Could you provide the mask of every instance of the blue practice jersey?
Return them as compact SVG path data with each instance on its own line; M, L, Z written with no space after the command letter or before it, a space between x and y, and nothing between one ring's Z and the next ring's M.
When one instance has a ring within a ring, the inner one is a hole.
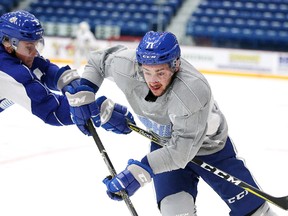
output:
M35 57L32 67L30 69L25 65L15 56L5 51L4 47L0 44L0 112L1 112L13 104L17 104L23 107L33 114L41 119L48 124L57 126L74 124L73 123L70 116L69 105L65 96L63 96L57 87L57 74L59 70L58 66L40 57Z

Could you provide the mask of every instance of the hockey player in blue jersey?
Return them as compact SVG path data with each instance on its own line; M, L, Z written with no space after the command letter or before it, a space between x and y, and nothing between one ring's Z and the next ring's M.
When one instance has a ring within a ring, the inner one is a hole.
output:
M181 51L176 37L170 32L157 33L152 31L145 34L138 46L136 52L121 45L98 51L91 54L81 79L83 85L72 90L66 92L76 124L87 121L90 117L86 110L90 104L89 100L80 100L85 95L93 98L105 78L112 78L125 95L132 108L146 128L152 132L167 140L167 145L161 148L152 142L151 147L151 152L145 155L140 161L129 159L127 168L113 178L105 178L103 181L107 187L107 192L110 198L117 200L122 200L117 192L124 189L130 197L142 186L153 180L158 206L163 216L196 216L197 187L200 177L210 186L229 207L231 216L272 216L276 215L264 200L194 164L190 162L195 156L204 161L230 174L255 187L259 188L252 175L242 160L238 158L232 141L228 134L228 127L224 116L214 99L210 86L205 77L183 58L181 58ZM109 106L113 111L114 103L106 104L98 101L101 108L105 107L105 116L109 121ZM128 125L119 118L118 126L122 124L124 129ZM209 206L209 197L207 201Z
M64 90L66 86L75 84L79 81L79 76L76 70L72 70L69 66L59 67L40 55L41 50L44 46L43 29L38 19L33 15L26 11L16 11L3 14L0 18L0 98L0 113L4 110L15 103L23 107L33 114L41 119L48 124L57 126L73 124L69 110L69 105L65 96L60 93ZM60 94L52 93L52 91L58 91Z
M44 30L38 19L32 14L26 11L21 10L4 14L0 17L0 108L0 113L4 110L15 103L23 107L36 116L43 120L45 123L56 126L69 125L74 124L73 120L70 115L69 106L66 96L62 94L69 87L74 88L79 85L79 76L76 70L72 70L69 66L59 67L40 55L41 50L44 46L43 34ZM128 112L126 107L116 104L113 116L116 116L116 120L122 118L131 117L130 120L133 121L132 115ZM97 114L89 113L92 117L95 126L100 126L100 120L98 106L94 98L89 108ZM113 127L121 133L127 133L132 131L130 130L124 131L112 123ZM81 125L78 120L78 125L85 134L90 135L88 131L84 131L84 126L85 122ZM103 101L107 98L102 97L99 100ZM114 121L114 117L109 119ZM107 121L107 125L111 123Z

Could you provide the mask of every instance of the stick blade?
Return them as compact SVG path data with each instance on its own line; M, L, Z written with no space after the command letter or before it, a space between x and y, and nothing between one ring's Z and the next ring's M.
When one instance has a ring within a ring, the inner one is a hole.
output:
M273 204L285 210L288 210L288 196L283 196L285 197L276 197L272 198L269 200L267 201L269 201Z

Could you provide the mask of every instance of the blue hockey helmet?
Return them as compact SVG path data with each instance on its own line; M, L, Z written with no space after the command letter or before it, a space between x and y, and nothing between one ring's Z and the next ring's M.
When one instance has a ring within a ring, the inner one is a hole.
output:
M0 41L3 41L4 38L15 39L19 41L36 41L40 39L42 39L44 31L39 21L35 16L30 13L29 12L20 10L21 11L8 12L10 13L3 14L0 18Z
M138 63L143 64L152 65L168 63L172 67L175 63L180 57L181 53L179 45L176 36L170 32L160 32L148 31L144 36L140 42L136 50L136 56Z

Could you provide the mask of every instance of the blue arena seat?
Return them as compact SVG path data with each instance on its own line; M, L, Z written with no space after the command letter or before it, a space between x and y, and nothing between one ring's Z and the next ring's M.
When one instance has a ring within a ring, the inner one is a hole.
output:
M158 16L160 10L163 16L161 25L165 28L167 27L181 6L184 0L166 0L163 5L158 5L157 0L121 0L123 1L115 0L64 0L60 1L56 0L33 0L26 9L32 13L36 12L40 20L43 21L51 20L48 16L52 16L55 22L69 22L70 18L73 25L76 19L76 18L72 20L73 17L77 17L81 20L85 20L92 25L90 29L95 29L97 25L103 25L112 23L121 27L121 34L125 35L142 36L149 30L158 30Z
M282 51L288 51L288 0L276 0L272 1L268 0L214 0L202 0L196 10L191 15L186 26L186 35L191 35L196 42L196 45L201 45L204 40L204 45L209 44L208 40L210 40L210 44L222 47L236 47L248 49L254 49L267 50L274 49Z
M18 6L21 1L22 0L1 0L0 5L0 15L1 15L8 12L12 11L14 8Z

